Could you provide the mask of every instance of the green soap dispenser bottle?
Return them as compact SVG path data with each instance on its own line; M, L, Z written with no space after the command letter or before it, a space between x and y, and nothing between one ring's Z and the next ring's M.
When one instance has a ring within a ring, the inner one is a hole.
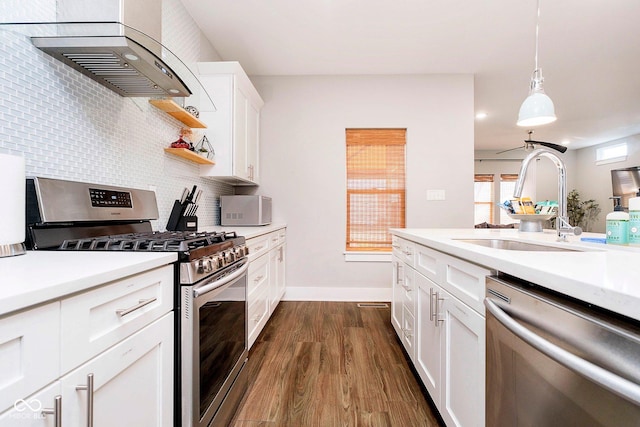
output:
M606 243L609 244L628 245L629 241L629 214L623 211L623 208L620 204L620 196L609 198L614 200L614 211L606 215Z
M640 246L640 187L637 192L635 197L629 199L629 245Z

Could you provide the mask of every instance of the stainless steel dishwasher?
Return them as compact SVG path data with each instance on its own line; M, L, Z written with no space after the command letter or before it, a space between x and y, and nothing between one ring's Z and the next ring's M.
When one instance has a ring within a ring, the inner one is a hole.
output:
M616 426L640 426L640 323L510 277L501 275L487 277L485 305L487 309L486 356L486 427L533 426L537 427L554 426Z

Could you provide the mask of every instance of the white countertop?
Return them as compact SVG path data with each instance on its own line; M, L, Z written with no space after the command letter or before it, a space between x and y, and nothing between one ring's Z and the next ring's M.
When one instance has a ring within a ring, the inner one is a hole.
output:
M272 224L261 226L253 226L249 227L237 226L207 226L199 227L199 231L208 231L206 232L223 231L231 232L235 231L239 236L243 236L248 239L272 232L286 227L286 223L272 223Z
M569 236L569 242L556 242L556 233L553 229L542 232L524 233L514 229L393 229L392 233L406 239L489 268L506 273L589 303L599 306L640 321L640 248L580 242L581 237L604 237L603 234L586 233L581 236ZM520 251L495 249L460 241L455 239L476 239L479 238L491 238L512 239L541 244L571 248L579 250L574 252L556 252Z
M24 255L0 258L0 316L10 312L55 299L137 273L177 261L177 253L105 252L36 251L28 251Z

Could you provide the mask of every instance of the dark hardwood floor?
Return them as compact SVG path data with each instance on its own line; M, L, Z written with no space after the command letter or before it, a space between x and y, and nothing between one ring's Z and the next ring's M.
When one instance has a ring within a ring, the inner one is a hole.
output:
M391 325L389 308L359 308L356 303L330 302L298 302L282 301L251 350L248 365L250 387L231 425L238 427L276 426L358 426L439 427L440 425L409 366Z

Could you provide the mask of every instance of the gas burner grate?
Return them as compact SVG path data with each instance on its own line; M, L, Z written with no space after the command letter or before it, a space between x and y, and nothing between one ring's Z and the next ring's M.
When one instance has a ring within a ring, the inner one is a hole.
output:
M65 240L59 248L60 250L113 251L140 251L163 252L185 252L223 242L227 240L237 238L237 234L233 232L192 232L168 231L164 232L134 233L83 239L73 239Z

